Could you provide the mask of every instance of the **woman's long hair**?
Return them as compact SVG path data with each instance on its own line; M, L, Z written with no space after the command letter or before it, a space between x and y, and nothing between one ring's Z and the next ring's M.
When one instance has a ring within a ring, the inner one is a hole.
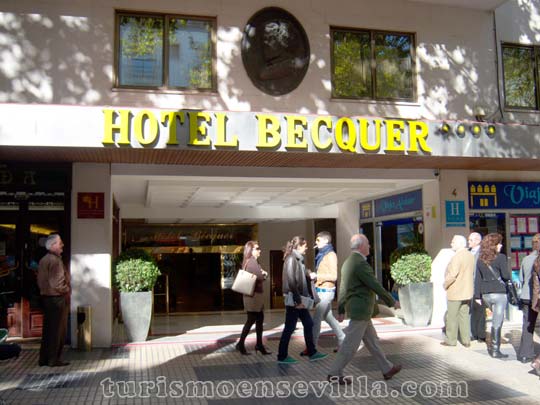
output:
M479 259L487 265L489 265L494 261L498 254L497 245L502 242L502 236L497 233L490 233L483 238L480 245Z
M253 257L253 250L255 246L259 245L260 244L256 241L250 240L245 244L244 249L243 256L242 269L245 269L246 264L248 260L252 257Z
M305 238L300 236L295 236L289 241L287 241L287 243L284 249L284 259L292 253L293 249L295 249L306 244L307 244L307 242Z

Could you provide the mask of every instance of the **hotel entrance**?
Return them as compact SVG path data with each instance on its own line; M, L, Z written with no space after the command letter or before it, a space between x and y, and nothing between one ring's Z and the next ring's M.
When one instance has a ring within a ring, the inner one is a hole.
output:
M43 209L44 205L38 201L35 195L28 195L26 200L21 200L11 205L11 210L0 210L0 301L1 310L0 317L0 327L8 328L10 336L31 337L40 337L43 317L40 305L40 296L37 284L38 261L47 253L44 244L47 236L53 233L59 233L65 241L64 257L69 257L68 237L66 237L65 220L63 208L63 201L53 201L61 196L49 196L47 204L48 209Z

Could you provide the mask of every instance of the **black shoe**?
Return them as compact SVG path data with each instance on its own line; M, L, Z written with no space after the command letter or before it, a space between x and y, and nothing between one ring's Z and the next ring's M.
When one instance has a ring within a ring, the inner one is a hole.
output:
M255 346L255 350L257 353L257 351L261 353L263 355L270 355L273 353L269 351L262 345L258 346Z
M394 375L400 372L402 368L402 365L394 365L387 373L383 374L384 379L387 380L391 379Z
M47 366L47 363L43 362L40 362L38 363L39 367Z
M340 385L345 385L352 384L352 377L334 376L328 375L327 377L327 381L331 383L336 383Z
M62 367L67 366L71 363L67 362L59 361L49 366L52 367Z
M486 342L486 338L478 338L477 341L480 342L485 343Z
M239 343L237 343L235 347L242 355L249 355L252 353L247 352L244 345L242 345Z
M532 362L534 359L534 357L519 357L518 359L520 362L525 364L528 363Z

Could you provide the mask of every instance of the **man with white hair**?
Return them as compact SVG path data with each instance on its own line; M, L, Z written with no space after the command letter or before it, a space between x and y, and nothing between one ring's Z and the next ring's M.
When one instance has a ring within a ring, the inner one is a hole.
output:
M344 369L354 356L363 341L382 373L385 380L389 380L403 369L401 365L390 362L386 357L380 346L378 336L371 320L378 310L376 299L376 294L389 306L399 307L399 302L394 300L391 294L384 289L375 276L375 272L366 259L369 254L370 245L366 236L362 234L356 234L351 237L350 245L352 252L343 264L341 271L341 279L338 304L338 321L342 322L346 311L349 315L350 321L343 343L329 371L328 381L338 383L342 385L352 383L352 378L343 376Z
M457 342L458 332L462 346L470 347L470 301L473 296L473 292L474 256L467 249L467 239L461 235L455 235L452 240L451 247L456 253L450 261L446 270L445 275L444 287L446 291L447 297L446 339L440 344L446 346L456 346Z
M68 302L70 293L69 276L63 264L61 256L64 245L61 238L58 234L53 234L48 236L45 245L48 252L39 262L37 280L40 291L44 315L42 337L39 358L39 366L59 367L68 365L69 363L62 361L62 353L67 331Z

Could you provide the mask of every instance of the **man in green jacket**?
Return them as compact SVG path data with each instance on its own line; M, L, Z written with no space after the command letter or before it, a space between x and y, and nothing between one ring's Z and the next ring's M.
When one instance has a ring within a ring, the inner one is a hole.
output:
M377 334L371 320L372 316L376 314L376 293L389 306L399 308L399 304L382 286L376 278L374 270L365 259L369 254L370 243L364 234L356 234L351 237L350 244L352 252L341 267L341 279L338 304L338 321L343 322L345 311L349 315L350 320L345 339L329 371L328 380L342 385L352 383L352 378L346 378L342 375L344 369L354 356L363 340L366 347L375 358L377 364L381 370L385 380L390 379L401 370L402 365L395 365L388 361L379 344Z

